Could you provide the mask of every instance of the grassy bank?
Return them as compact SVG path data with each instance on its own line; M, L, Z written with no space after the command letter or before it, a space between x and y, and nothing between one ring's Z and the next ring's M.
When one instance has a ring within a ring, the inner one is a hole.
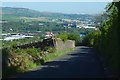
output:
M3 68L3 77L6 78L4 77L9 77L13 75L15 75L19 73L25 72L37 67L38 66L42 65L41 64L54 59L58 57L68 53L69 52L73 50L74 49L67 49L60 51L55 50L55 48L49 47L48 46L46 51L42 51L42 50L38 48L34 48L34 47L32 48L24 49L16 48L18 49L12 48L5 48L2 50L3 56L2 54L3 60L2 64Z
M43 59L45 62L50 61L63 55L64 55L73 50L73 48L69 48L71 49L68 49L60 51L56 51L53 53L46 55L43 56Z

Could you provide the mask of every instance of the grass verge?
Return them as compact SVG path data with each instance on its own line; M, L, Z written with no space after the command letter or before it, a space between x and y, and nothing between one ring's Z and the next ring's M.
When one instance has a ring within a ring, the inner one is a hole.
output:
M66 54L71 51L75 49L73 48L69 48L71 49L66 49L61 51L57 51L53 53L47 54L49 55L45 55L44 54L43 59L45 62L50 61L56 58Z

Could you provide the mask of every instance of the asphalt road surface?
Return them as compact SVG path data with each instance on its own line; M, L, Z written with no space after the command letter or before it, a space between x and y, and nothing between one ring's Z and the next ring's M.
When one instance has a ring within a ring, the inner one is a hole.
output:
M92 48L84 46L79 46L81 47L76 47L76 49L67 54L55 59L52 61L47 62L43 64L43 65L36 68L32 70L16 76L15 78L104 78L106 76L104 70L104 68L98 56L97 55L96 51Z

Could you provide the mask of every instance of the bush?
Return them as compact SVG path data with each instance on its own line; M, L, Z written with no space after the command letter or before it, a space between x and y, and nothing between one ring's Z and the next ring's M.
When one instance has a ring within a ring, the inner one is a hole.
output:
M1 66L3 66L3 77L4 77L15 74L19 72L23 72L33 68L36 67L36 66L41 64L42 62L43 64L43 61L41 62L42 59L39 58L40 54L41 53L39 49L35 48L31 48L24 50L26 49L22 49L18 48L17 49L13 48L3 48L2 51L3 56L2 54L3 59L2 57L2 63L5 63Z
M84 37L83 36L83 41L81 42L85 45L92 46L98 46L99 42L99 40L98 40L101 35L101 33L98 29L97 31L92 32L88 34Z
M69 33L68 35L68 39L71 40L75 40L75 41L79 39L80 38L79 34L73 33Z
M76 46L81 44L81 42L80 35L76 33L69 33L68 36L69 41L70 40L74 40L75 42L75 44Z
M58 34L57 37L58 38L62 39L65 43L66 40L74 40L75 41L75 45L80 45L82 41L81 42L80 35L79 34L74 32L75 33L73 33L62 32Z
M62 39L64 42L68 39L68 33L64 32L62 32L58 34L57 37L58 38Z
M40 54L41 50L40 52L40 49L34 48L35 47L31 48L27 48L26 51L28 54L35 58L37 58Z
M47 46L47 48L46 46L44 50L48 52L49 53L54 53L56 50L56 48L51 46Z

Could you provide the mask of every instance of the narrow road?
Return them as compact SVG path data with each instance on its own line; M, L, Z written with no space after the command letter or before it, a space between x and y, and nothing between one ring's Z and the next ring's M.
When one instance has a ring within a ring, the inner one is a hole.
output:
M24 73L20 75L16 76L16 78L103 78L105 77L104 70L103 66L100 60L99 61L99 57L95 54L97 54L93 48L88 47L84 46L79 46L81 47L75 47L77 48L73 51L56 59L54 59L54 60L43 64L42 66L38 67L37 68L30 71Z

